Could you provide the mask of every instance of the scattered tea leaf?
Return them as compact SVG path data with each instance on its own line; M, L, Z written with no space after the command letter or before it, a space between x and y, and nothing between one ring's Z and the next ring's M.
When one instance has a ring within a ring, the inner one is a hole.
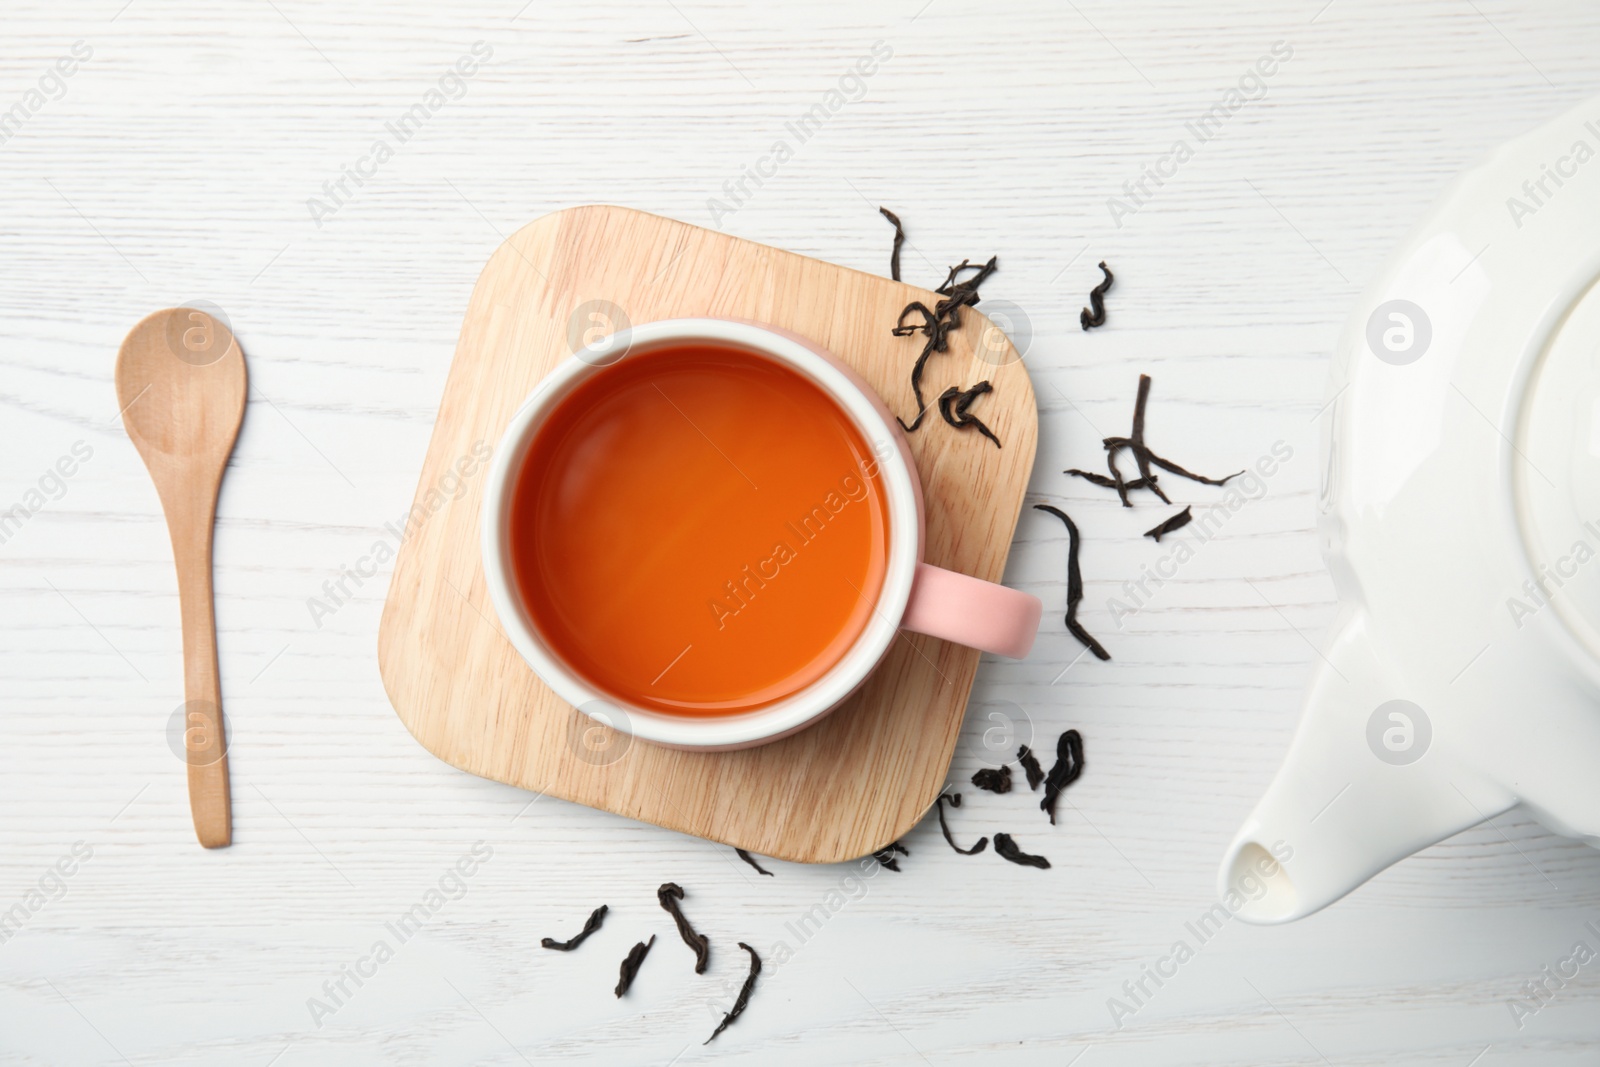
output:
M909 851L897 841L891 843L873 854L876 861L881 865L891 871L900 872L898 861L895 857L895 853L910 856Z
M987 768L981 769L973 774L971 780L972 784L978 788L998 794L1004 794L1010 791L1012 786L1011 773L1009 765L1003 765L998 768Z
M1194 473L1173 462L1146 450L1151 463L1172 473L1201 484L1216 486L1223 486L1230 480L1243 474L1242 470L1218 479L1212 478Z
M629 952L621 964L620 969L619 981L615 989L615 994L619 999L628 991L644 959L656 939L655 935L651 935L648 942L639 942Z
M604 918L608 912L608 905L602 904L591 913L581 931L569 940L561 942L549 937L542 938L540 943L543 948L561 951L571 951L576 948L601 927Z
M770 876L774 876L773 873L763 868L749 852L741 848L736 848L735 851L740 858L762 875Z
M1079 533L1072 519L1063 511L1051 505L1039 504L1034 508L1057 516L1065 523L1069 536L1067 586L1067 603L1065 617L1065 624L1068 631L1101 660L1105 661L1111 658L1108 652L1076 621L1076 612L1083 595L1081 572L1079 565Z
M709 956L709 937L696 932L682 912L678 902L685 898L685 891L677 883L668 882L658 887L657 896L659 905L672 916L681 938L696 954L695 974L703 974L708 964Z
M1147 487L1165 503L1170 503L1169 499L1157 484L1156 477L1150 469L1150 453L1144 446L1144 433L1147 403L1152 380L1149 375L1141 375L1137 393L1131 435L1130 448L1135 441L1138 446L1134 448L1136 463L1142 478L1147 483Z
M1061 792L1073 783L1081 775L1084 765L1082 738L1078 730L1070 729L1058 737L1056 761L1044 779L1044 797L1040 804L1041 810L1046 812L1052 825L1056 822L1055 813L1056 805Z
M943 805L947 799L952 807L959 808L961 803L961 794L957 793L948 795L941 793L936 800L939 824L944 838L954 851L964 855L975 855L984 851L988 844L988 836L981 837L974 846L969 849L963 849L956 844L947 824Z
M963 289L975 292L987 278L997 270L997 257L991 257L984 265L978 266L965 259L958 265L949 269L946 280L934 291L939 294L950 296ZM974 276L963 281L959 280L959 275L966 270L975 271Z
M956 428L975 427L998 448L1004 446L988 427L968 410L976 398L992 391L991 382L983 381L965 391L950 386L939 398L937 404L941 415L946 423Z
M913 301L903 309L891 334L898 337L911 336L919 332L930 337L938 331L940 324L933 311L920 301ZM913 312L920 314L924 320L920 325L916 323L907 324L905 320Z
M1028 785L1030 791L1036 790L1039 784L1044 779L1045 774L1029 746L1024 744L1020 746L1018 753L1018 759L1025 772Z
M1162 536L1188 525L1192 519L1192 510L1191 506L1186 506L1182 511L1170 517L1150 530L1145 532L1144 536L1152 538L1159 543Z
M762 961L754 949L744 942L738 942L738 946L749 953L751 960L749 972L730 1011L726 1012L722 1020L704 1044L708 1044L742 1015L746 1008L757 978L762 969Z
M1117 484L1113 479L1107 476L1074 468L1065 470L1065 474L1078 477L1088 481L1097 486L1105 488L1115 488ZM1142 488L1146 488L1146 484L1142 478L1121 483L1124 488L1130 490Z
M929 358L933 353L948 351L949 333L960 329L960 308L976 305L979 301L978 288L997 268L997 256L979 268L966 260L951 269L945 281L936 292L943 297L931 311L922 302L912 302L903 309L892 332L894 336L909 336L921 332L927 340L912 369L911 384L917 407L916 417L909 425L902 419L896 418L903 430L910 433L920 426L928 410L921 388L922 376ZM915 311L924 319L920 325L906 323L906 317ZM971 277L960 279L963 271L974 271Z
M994 836L995 852L1012 863L1044 869L1048 869L1052 866L1047 858L1022 852L1010 835L1005 833L996 833Z
M1098 265L1104 276L1104 280L1092 290L1089 297L1092 308L1083 308L1080 317L1080 323L1084 331L1088 331L1091 327L1098 327L1104 324L1106 318L1104 302L1104 295L1114 283L1114 276L1103 260Z
M937 400L936 405L942 417L947 424L953 427L960 427L964 425L953 413L953 403L959 399L963 392L957 387L953 386L946 389Z
M900 259L902 246L905 240L905 233L900 219L895 213L884 207L880 206L879 211L894 227L894 233L890 265L892 281L901 281Z
M1146 408L1152 382L1150 375L1140 374L1131 433L1126 437L1108 437L1101 441L1107 455L1109 477L1071 468L1065 473L1086 479L1097 486L1115 488L1124 507L1132 507L1128 492L1139 488L1148 489L1164 502L1171 503L1170 499L1160 487L1158 477L1151 468L1157 467L1184 478L1203 484L1221 486L1244 471L1218 479L1196 474L1153 452L1144 441ZM1117 463L1117 456L1124 451L1132 451L1140 477L1130 481L1124 479Z
M896 336L908 336L921 331L928 339L912 368L911 383L918 407L917 415L909 425L897 417L897 421L906 432L916 431L928 411L921 390L921 380L927 361L933 353L947 351L948 343L946 335L948 325L942 321L919 300L905 306L891 333ZM924 320L922 325L907 325L904 320L912 311L921 314Z

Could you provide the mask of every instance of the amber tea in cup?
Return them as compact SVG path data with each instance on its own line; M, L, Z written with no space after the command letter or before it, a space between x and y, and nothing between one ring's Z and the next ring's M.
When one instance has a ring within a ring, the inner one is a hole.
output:
M792 696L827 674L856 643L874 612L890 554L888 503L877 460L862 431L834 398L798 370L759 354L706 342L687 342L633 355L582 380L552 410L529 444L509 505L508 547L513 580L540 638L568 667L599 690L626 704L684 716L726 715L757 709Z

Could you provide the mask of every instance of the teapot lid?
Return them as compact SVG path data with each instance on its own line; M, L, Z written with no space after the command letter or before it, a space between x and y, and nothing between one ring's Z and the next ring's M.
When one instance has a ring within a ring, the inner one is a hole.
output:
M1593 658L1600 660L1600 284L1591 284L1572 304L1530 366L1512 440L1516 454L1510 464L1513 501L1529 574L1525 603L1533 610L1552 609Z

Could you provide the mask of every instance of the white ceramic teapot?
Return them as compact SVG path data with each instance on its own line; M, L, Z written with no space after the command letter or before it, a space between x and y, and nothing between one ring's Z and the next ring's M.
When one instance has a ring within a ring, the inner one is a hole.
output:
M1253 923L1287 922L1319 910L1409 854L1519 804L1552 831L1600 844L1600 414L1600 105L1597 99L1506 145L1455 181L1359 301L1338 346L1324 428L1320 537L1342 606L1307 689L1302 718L1285 763L1223 858L1219 886L1231 910Z

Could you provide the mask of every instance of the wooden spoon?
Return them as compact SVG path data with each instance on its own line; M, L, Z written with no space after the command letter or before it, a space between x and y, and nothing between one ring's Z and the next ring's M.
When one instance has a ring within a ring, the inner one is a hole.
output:
M116 383L124 426L143 459L157 488L169 529L178 577L185 669L184 738L192 816L198 840L206 848L226 847L231 841L231 803L217 659L212 580L212 535L220 483L243 417L248 382L243 355L228 326L200 309L178 308L155 312L136 325L121 345L116 370Z

